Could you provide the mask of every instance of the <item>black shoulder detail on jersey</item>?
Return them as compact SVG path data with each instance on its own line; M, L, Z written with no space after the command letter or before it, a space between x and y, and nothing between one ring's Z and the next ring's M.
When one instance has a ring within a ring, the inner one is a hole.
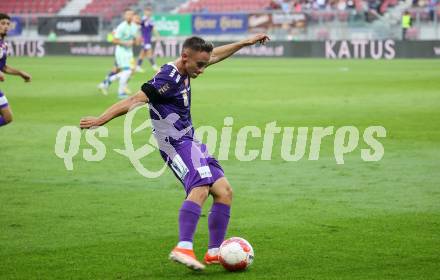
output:
M162 98L156 88L152 85L148 83L144 83L141 88L141 89L146 95L151 103L158 103L160 102Z

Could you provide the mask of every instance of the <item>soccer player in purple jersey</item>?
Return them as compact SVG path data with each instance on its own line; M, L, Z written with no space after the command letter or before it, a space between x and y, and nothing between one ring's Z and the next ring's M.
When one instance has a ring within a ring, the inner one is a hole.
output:
M204 269L204 265L196 259L193 249L193 238L201 212L201 208L210 193L215 199L208 217L209 239L208 249L203 260L207 264L218 263L218 254L219 248L225 237L230 215L230 208L232 201L232 189L218 161L208 153L206 145L194 138L194 131L190 112L191 98L190 78L194 79L204 72L207 67L225 59L244 47L268 41L269 37L264 34L259 34L241 41L214 48L212 44L199 37L191 37L185 40L180 57L173 62L163 65L158 73L149 81L143 84L140 91L136 94L111 106L100 117L85 117L80 120L80 128L88 128L103 125L114 118L126 114L132 107L148 103L153 126L153 132L158 142L161 155L176 176L184 186L187 196L181 207L179 214L179 241L176 247L170 252L170 259L185 265L190 268L196 270Z
M141 28L142 42L143 40L142 46L137 63L136 72L143 72L145 71L141 68L144 58L147 57L153 69L156 73L160 68L156 65L155 57L153 56L152 45L152 40L153 32L157 36L158 34L154 27L154 23L152 20L152 8L147 6L144 10L144 15L140 23Z
M7 14L0 13L0 82L3 82L5 79L3 73L8 74L21 76L25 82L30 82L31 76L27 73L21 70L15 69L10 66L6 64L8 48L5 38L6 37L10 27L10 18ZM12 121L12 112L9 105L6 97L0 89L0 126L4 126Z

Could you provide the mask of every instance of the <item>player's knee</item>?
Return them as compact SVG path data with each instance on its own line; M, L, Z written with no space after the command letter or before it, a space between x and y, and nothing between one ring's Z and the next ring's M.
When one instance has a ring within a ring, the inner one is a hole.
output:
M229 185L228 184L225 188L225 199L231 202L232 202L233 195L233 191L231 186Z
M8 124L12 122L13 120L12 114L5 114L1 117L3 117L5 124Z
M209 190L208 187L197 187L193 189L192 189L189 195L188 194L188 199L193 201L201 205L202 204L205 202L209 194Z
M221 189L216 195L217 201L226 204L231 204L233 196L233 192L232 188L229 184L225 184Z
M201 190L198 194L199 198L204 201L208 198L209 193L209 189L205 187L203 188L201 188Z

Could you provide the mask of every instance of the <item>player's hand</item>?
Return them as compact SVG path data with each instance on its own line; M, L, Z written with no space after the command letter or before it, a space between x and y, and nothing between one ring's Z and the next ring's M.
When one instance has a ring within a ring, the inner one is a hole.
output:
M24 72L21 72L21 76L25 82L29 82L31 81L31 77L28 73Z
M98 118L96 117L85 117L80 120L80 128L83 129L88 129L94 127L99 126Z
M248 46L253 45L257 43L263 44L263 45L268 41L270 41L270 39L268 35L264 34L261 33L254 36L243 41L244 46Z
M2 72L0 72L0 82L6 81L5 80L5 78Z

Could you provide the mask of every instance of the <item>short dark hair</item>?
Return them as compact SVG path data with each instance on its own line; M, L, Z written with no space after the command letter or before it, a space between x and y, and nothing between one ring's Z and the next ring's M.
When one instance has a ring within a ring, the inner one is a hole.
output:
M11 20L10 16L6 14L2 13L0 13L0 20L6 19Z
M196 36L194 36L186 39L183 44L183 49L187 49L188 48L195 51L202 52L206 52L211 53L214 47L212 43L210 42L208 42L201 38Z

